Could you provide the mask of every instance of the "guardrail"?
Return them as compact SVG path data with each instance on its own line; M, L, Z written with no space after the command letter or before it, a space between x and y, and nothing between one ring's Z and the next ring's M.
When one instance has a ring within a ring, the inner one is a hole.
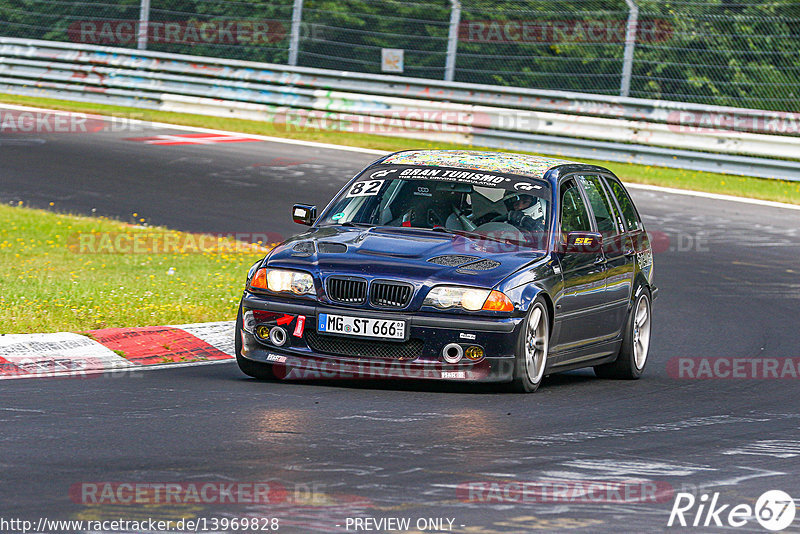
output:
M368 131L372 133L589 158L793 180L800 180L800 162L785 158L800 158L800 114L573 93L555 92L326 70L58 42L0 38L0 92L51 97L274 122L289 128L329 127L344 131Z

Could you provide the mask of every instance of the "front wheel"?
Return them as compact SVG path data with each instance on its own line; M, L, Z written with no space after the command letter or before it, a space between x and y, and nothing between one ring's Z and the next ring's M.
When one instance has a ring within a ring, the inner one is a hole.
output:
M549 337L550 331L548 311L542 301L537 300L532 305L522 325L517 342L515 361L514 376L511 386L513 391L524 393L534 392L539 386L544 376L549 348Z
M649 349L651 330L651 299L649 290L645 286L640 286L635 294L634 303L628 315L625 332L619 354L616 361L594 367L595 376L603 378L634 380L640 378L643 373L647 360Z

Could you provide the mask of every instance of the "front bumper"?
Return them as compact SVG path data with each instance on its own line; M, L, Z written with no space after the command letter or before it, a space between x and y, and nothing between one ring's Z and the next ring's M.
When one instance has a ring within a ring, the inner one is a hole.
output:
M272 365L273 373L280 378L301 380L367 378L448 380L484 382L507 382L513 379L515 345L522 317L501 318L467 317L453 315L391 312L323 306L312 303L288 302L246 292L242 301L242 313L252 319L235 334L241 337L241 356L246 359ZM348 336L323 336L315 331L319 312L371 318L404 319L408 321L408 341L354 340ZM482 348L485 356L475 362L466 358L455 364L445 362L442 356L443 347L452 343L460 345L463 350L475 346ZM287 333L285 345L277 346L267 340L259 339L254 332L258 326L272 327L279 326Z

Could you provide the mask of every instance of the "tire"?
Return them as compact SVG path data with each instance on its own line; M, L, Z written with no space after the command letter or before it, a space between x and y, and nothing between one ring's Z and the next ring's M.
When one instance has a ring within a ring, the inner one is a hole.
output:
M261 380L271 380L276 378L271 364L252 361L247 359L242 356L242 343L241 334L243 322L241 302L239 308L237 315L235 330L235 355L238 366L243 373L251 377Z
M596 376L602 378L632 380L639 379L642 375L646 366L649 349L652 327L651 297L648 288L644 286L639 286L634 296L633 303L627 318L623 340L617 359L612 362L593 367Z
M524 320L517 339L513 379L511 383L511 390L520 393L532 393L539 387L544 377L549 349L550 325L550 319L546 307L542 301L537 299L531 306L527 316Z

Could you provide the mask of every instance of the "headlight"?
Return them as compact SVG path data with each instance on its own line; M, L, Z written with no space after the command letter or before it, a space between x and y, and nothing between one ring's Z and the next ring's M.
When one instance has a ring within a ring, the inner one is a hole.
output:
M423 304L443 309L458 307L471 311L481 310L491 291L487 289L480 289L451 286L439 286L432 289L427 296Z
M313 278L310 274L304 272L276 269L269 269L263 268L258 270L251 280L251 287L262 289L266 289L276 292L291 292L297 295L316 295Z

